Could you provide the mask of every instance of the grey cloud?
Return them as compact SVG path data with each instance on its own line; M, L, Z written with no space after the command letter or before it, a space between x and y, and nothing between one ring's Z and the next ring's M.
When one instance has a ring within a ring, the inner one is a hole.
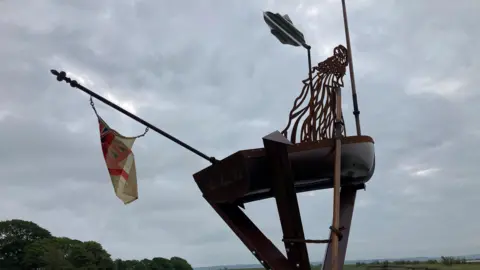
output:
M285 125L288 112L306 76L305 51L280 45L269 33L260 13L266 9L289 14L314 47L313 61L321 61L331 53L333 46L344 42L340 3L333 1L303 1L296 3L285 1L213 1L191 2L180 1L80 2L46 1L32 3L24 1L2 1L0 5L0 35L4 38L0 47L0 92L1 154L0 169L3 173L1 194L0 219L19 218L33 220L58 235L100 241L115 257L130 258L182 256L196 266L255 262L254 258L202 198L191 175L209 164L152 132L137 141L134 147L139 181L140 199L126 207L114 196L98 143L98 125L85 95L54 79L49 69L62 69L86 80L85 84L104 96L108 94L122 102L131 101L137 114L209 154L221 158L240 149L261 147L261 137ZM348 254L349 259L480 253L479 239L473 236L479 222L474 207L479 201L476 191L480 186L476 180L480 127L475 120L480 96L477 92L479 65L477 15L480 7L476 1L348 1L350 26L363 132L376 139L377 171L366 192L359 192ZM331 192L322 191L300 197L306 234L310 238L326 238L331 217ZM247 212L281 248L281 233L274 200L247 205ZM142 126L97 102L97 109L110 125L126 136L143 132ZM348 134L354 134L349 78L347 74L344 97ZM311 259L322 260L324 247L311 246Z

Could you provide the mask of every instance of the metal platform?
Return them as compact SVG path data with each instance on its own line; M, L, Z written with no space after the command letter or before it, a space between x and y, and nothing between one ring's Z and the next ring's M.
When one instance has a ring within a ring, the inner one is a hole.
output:
M268 168L264 148L239 151L229 156L218 163L210 166L194 174L196 182L206 199L216 203L232 202L245 203L274 197L272 190L272 182ZM288 147L288 154L294 177L294 185L296 193L329 188L333 188L334 148L335 139L314 142L294 144ZM374 140L368 136L352 136L342 138L341 186L356 186L364 184L373 176L375 166Z

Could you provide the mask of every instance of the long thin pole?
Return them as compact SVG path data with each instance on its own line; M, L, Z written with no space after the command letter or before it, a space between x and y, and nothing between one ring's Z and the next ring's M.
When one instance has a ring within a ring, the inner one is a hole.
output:
M361 129L359 116L360 112L358 108L358 105L356 88L354 72L353 64L352 51L351 47L349 31L347 14L345 0L342 0L342 4L344 24L346 39L348 53L349 69L351 79L352 97L354 109L353 113L355 117L355 119L357 135L361 135Z
M339 270L338 250L339 252L339 237L338 233L340 229L340 198L341 158L341 143L343 122L342 121L342 116L341 89L339 86L336 90L336 108L335 131L335 158L334 169L333 202L332 243L332 270Z
M59 72L55 70L51 70L51 73L56 76L58 81L65 81L70 84L71 87L76 88L84 92L118 111L142 124L147 127L181 146L197 155L202 158L207 160L213 164L217 161L214 157L210 157L201 152L176 138L153 125L148 122L129 112L117 105L99 95L78 83L78 82L67 77L64 71Z
M313 81L312 74L311 53L311 47L307 45L303 46L307 49L308 61L309 76L310 96L309 106L311 121L311 129L309 134L314 137L310 138L311 141L315 141L317 139L316 136L316 117L314 105L314 96Z

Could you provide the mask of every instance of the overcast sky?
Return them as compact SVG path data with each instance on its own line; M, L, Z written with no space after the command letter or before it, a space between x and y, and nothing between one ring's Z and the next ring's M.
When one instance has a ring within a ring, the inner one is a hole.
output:
M240 149L262 147L262 136L285 126L289 111L307 75L305 50L282 45L271 35L262 18L262 11L269 10L288 14L314 48L313 58L316 63L329 56L336 45L345 44L340 1L262 1L218 0L188 1L52 1L5 0L0 2L0 172L0 220L17 218L34 221L58 236L99 241L115 258L130 259L181 256L195 266L244 263L257 263L255 259L205 201L191 175L209 164L152 131L134 145L140 198L126 207L114 194L100 148L98 125L85 94L57 81L48 71L53 68L67 71L86 86L210 155L222 158ZM376 140L377 170L365 191L359 192L347 257L353 259L417 256L462 255L480 253L479 216L480 169L479 74L479 23L480 0L436 1L347 0L363 132ZM299 196L306 236L311 239L326 239L331 219L331 191L320 191ZM280 227L274 200L247 205L247 212L282 250ZM98 111L111 126L125 135L139 135L144 127L98 102ZM344 109L349 135L354 133L349 78L347 74ZM323 260L325 245L314 245L309 248L311 260Z

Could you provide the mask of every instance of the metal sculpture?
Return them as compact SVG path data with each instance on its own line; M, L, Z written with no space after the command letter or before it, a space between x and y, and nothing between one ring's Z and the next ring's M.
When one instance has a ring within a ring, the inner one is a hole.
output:
M293 26L289 16L265 12L264 18L272 33L283 44L306 48L308 55L308 79L303 80L303 89L294 102L287 125L281 133L276 131L263 138L264 148L239 151L193 175L205 199L266 269L286 270L297 269L307 270L311 268L306 243L323 243L327 245L323 266L323 270L338 270L343 269L357 189L365 189L365 184L373 175L375 168L374 140L370 137L361 135L359 116L347 22L345 2L342 0L347 47L340 45L335 48L333 55L313 68L311 66L311 48L305 41L303 34ZM329 238L322 240L305 239L296 193L333 187L333 215ZM244 204L268 198L275 198L284 237L286 256L284 256L241 210ZM346 136L342 111L341 90L347 65L349 66L352 83L352 94L357 136Z
M221 160L210 157L151 124L109 101L67 77L65 72L51 71L58 81L63 81L99 100L213 164L193 175L195 180L205 199L266 269L285 270L311 270L310 262L306 244L313 243L326 243L327 247L322 270L338 270L343 269L357 189L365 189L365 183L371 179L375 170L375 159L374 142L371 137L361 135L359 116L346 11L345 0L342 1L347 48L341 45L334 48L333 55L313 68L311 64L311 47L307 44L303 35L293 24L289 16L265 12L264 18L272 33L281 43L306 48L308 55L308 79L303 80L303 89L294 102L287 125L282 132L275 131L263 138L264 148L239 151ZM329 239L311 240L305 237L296 193L329 188L333 188L333 216ZM286 256L263 234L241 209L248 203L269 198L275 199L282 229ZM353 103L357 135L353 136L346 136L342 111L341 92L347 65L350 70Z
M287 270L295 269L310 270L310 262L306 244L311 243L323 243L328 244L324 262L324 269L342 269L345 257L354 205L356 190L365 188L365 183L373 176L375 166L374 140L367 136L344 136L341 106L341 84L342 72L338 73L328 63L344 63L346 49L339 45L334 56L319 64L321 70L315 69L319 81L325 81L326 87L313 87L313 97L318 97L323 90L329 101L321 103L321 99L314 98L313 107L317 113L317 117L306 117L307 126L311 124L308 119L318 120L318 129L316 130L305 128L305 130L322 134L318 130L334 129L332 133L314 141L315 136L305 134L301 142L294 143L286 138L285 134L276 131L263 138L264 148L239 151L194 174L195 180L205 199L266 269ZM296 193L328 188L334 188L333 215L330 239L316 240L305 239ZM244 213L241 209L245 204L273 197L276 202L283 234L283 240L287 256L284 256ZM335 118L325 122L319 121L320 117L319 108L329 108L328 113ZM308 106L301 109L296 104L293 111L309 111ZM338 70L345 72L345 66Z

